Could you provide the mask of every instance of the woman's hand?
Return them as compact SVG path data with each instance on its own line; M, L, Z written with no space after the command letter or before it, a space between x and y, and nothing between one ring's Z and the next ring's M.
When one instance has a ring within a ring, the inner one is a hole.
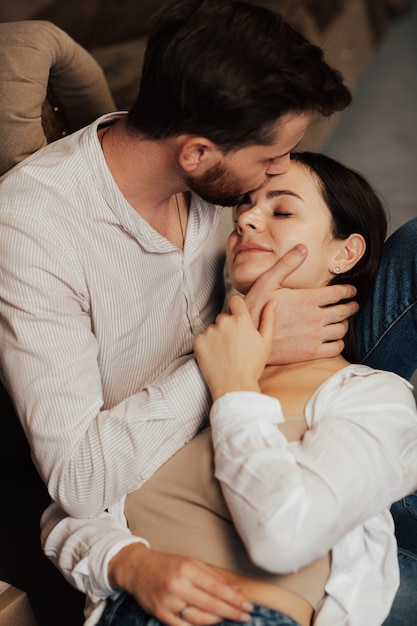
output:
M251 609L251 605L235 586L230 584L216 571L203 562L197 559L167 554L152 550L139 543L134 543L124 548L110 560L108 573L111 586L116 589L123 589L133 595L142 608L169 626L182 626L186 624L205 625L215 624L225 619L236 621L247 621L251 618L248 613ZM179 612L187 606L187 613L180 617Z
M235 391L259 391L258 381L263 371L270 353L274 323L273 302L267 303L262 312L259 330L254 325L244 299L238 296L233 296L229 302L229 314L223 313L218 316L214 325L209 326L206 331L195 339L194 347L195 355L201 370L206 380L214 400L228 392Z

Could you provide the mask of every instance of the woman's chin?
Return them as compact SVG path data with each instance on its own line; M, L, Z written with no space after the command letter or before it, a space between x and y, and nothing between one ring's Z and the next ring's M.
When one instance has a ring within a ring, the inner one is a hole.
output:
M266 270L258 271L258 268L256 271L246 272L240 272L242 273L235 272L232 274L230 274L230 280L233 287L241 294L246 295L250 290L260 276L262 276Z

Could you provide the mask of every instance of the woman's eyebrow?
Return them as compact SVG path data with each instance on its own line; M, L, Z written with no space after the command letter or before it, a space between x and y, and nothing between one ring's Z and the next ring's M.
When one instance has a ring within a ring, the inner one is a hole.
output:
M270 199L277 197L289 195L297 198L301 200L303 198L293 191L289 190L271 190L267 192L267 198Z

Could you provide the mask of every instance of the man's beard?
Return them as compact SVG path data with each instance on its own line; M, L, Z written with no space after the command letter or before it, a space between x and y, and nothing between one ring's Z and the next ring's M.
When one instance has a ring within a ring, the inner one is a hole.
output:
M219 164L216 164L202 176L198 177L186 177L186 182L189 189L195 193L208 203L231 207L240 204L246 194L254 190L242 190L242 182L233 177L227 170Z

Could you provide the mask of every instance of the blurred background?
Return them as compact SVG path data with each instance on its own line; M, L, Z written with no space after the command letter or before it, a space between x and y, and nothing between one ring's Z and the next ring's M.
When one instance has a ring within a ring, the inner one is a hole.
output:
M389 207L391 220L390 229L394 230L406 221L417 216L417 2L414 0L409 9L391 21L387 33L354 90L353 104L343 115L321 149L329 155L362 172L372 182Z
M354 89L353 104L341 117L322 148L325 153L362 172L379 192L389 211L390 221L389 228L391 232L407 221L417 216L417 0L413 1L406 12L396 16L391 22L385 37L376 51ZM417 372L411 381L415 385L414 394L417 399Z

